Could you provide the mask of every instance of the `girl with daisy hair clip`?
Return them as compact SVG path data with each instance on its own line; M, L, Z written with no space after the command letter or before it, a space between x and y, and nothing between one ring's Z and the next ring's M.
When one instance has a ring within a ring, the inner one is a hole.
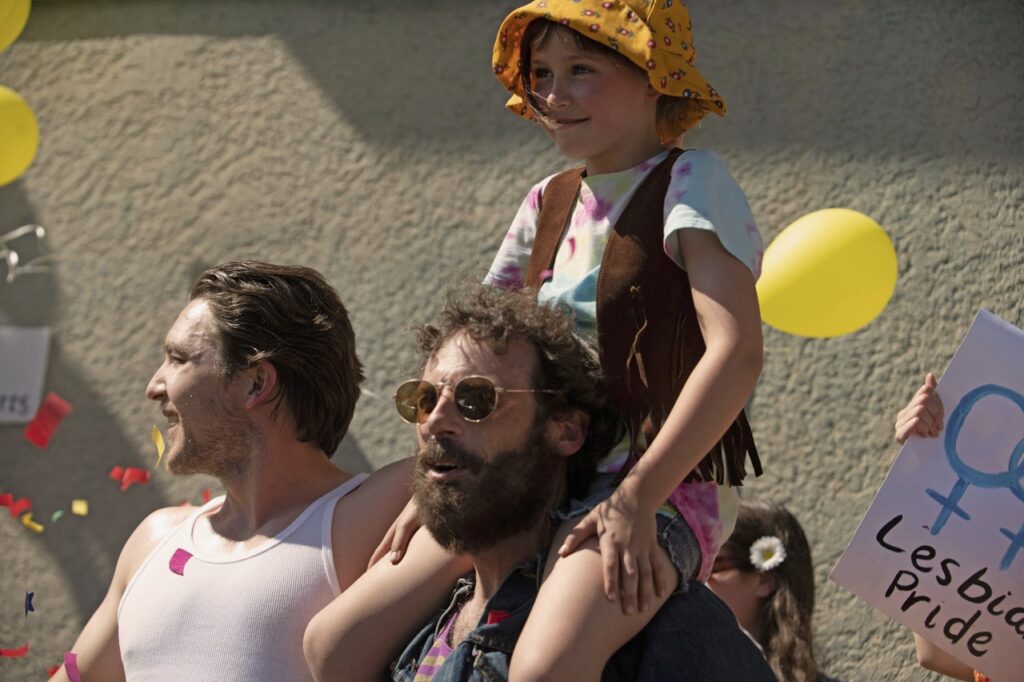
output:
M814 575L810 549L805 533L796 518L781 504L744 499L740 504L736 527L715 560L708 584L735 614L740 624L762 648L771 667L779 679L794 682L824 682L830 679L823 674L815 657L812 623L815 597Z

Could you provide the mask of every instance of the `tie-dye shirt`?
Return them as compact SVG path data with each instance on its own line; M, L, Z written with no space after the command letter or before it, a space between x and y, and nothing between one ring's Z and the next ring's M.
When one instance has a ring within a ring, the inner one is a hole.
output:
M593 339L596 335L596 296L599 268L611 231L645 176L667 156L667 150L625 171L584 177L566 234L557 252L552 272L539 290L539 300L566 303L575 313L578 330ZM759 276L764 246L745 195L721 159L709 150L687 150L674 163L664 205L664 250L681 269L685 269L677 233L683 229L699 229L712 231L726 250L750 269L755 279ZM706 577L718 548L734 527L738 498L733 488L714 486L714 491L708 490L709 484L686 484L676 491L671 500L677 506L688 503L679 509L698 538L702 551L701 575ZM533 187L523 201L484 281L499 287L517 288L523 285L536 233L541 204L550 176ZM599 466L603 471L616 470L625 458L623 448L618 448Z

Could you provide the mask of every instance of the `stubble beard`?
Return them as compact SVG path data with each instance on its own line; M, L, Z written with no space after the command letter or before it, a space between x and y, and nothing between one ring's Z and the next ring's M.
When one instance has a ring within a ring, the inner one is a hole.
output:
M431 442L418 453L412 481L413 494L422 522L442 547L454 553L474 553L486 550L509 538L539 526L557 502L553 497L560 488L558 478L560 458L547 444L544 435L544 420L539 420L533 426L524 446L497 454L490 462L485 462L477 455L463 449L446 439ZM470 471L451 483L428 480L425 458L442 456Z
M250 454L258 440L257 435L243 412L235 413L218 409L218 431L214 434L198 434L187 430L184 423L178 422L179 437L182 441L178 451L169 453L168 470L174 475L205 474L213 476L223 481L238 478L245 474L251 461Z

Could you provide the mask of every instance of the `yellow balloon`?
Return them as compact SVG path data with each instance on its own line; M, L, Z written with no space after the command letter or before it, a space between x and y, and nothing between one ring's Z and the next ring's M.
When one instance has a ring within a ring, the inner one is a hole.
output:
M0 186L6 185L20 176L31 164L38 148L39 132L35 117L30 107L15 91L0 85Z
M0 53L8 47L18 38L27 22L30 12L31 0L0 0Z
M821 338L842 335L863 328L882 312L893 294L897 277L897 257L889 236L873 219L853 210L833 208L813 212L798 219L782 231L766 250L757 289L763 321L781 331L800 336Z

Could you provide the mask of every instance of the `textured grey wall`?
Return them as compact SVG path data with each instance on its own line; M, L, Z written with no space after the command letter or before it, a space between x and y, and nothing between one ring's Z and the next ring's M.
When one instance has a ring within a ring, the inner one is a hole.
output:
M121 493L105 475L112 465L152 465L148 429L160 416L142 395L146 380L159 362L161 341L198 270L226 258L250 257L312 265L329 276L351 308L368 374L367 389L384 396L415 363L407 327L433 311L447 277L485 268L529 184L565 165L540 133L502 110L503 94L489 72L490 41L510 2L380 0L372 3L135 0L35 3L27 31L0 59L0 82L23 94L40 118L41 146L35 164L18 182L0 189L0 232L34 220L48 228L48 249L63 261L52 275L25 277L0 288L0 324L50 324L55 334L46 384L76 407L44 453L23 441L19 427L0 427L0 490L31 496L43 523L74 496L91 499L89 518L66 517L37 536L10 518L0 522L0 648L31 643L29 658L0 661L0 679L34 680L67 649L106 589L120 545L147 511L197 495L210 481L155 474L153 484ZM818 633L827 668L846 680L928 679L914 664L908 634L825 579L895 455L891 420L926 370L942 370L979 306L1024 325L1024 90L1024 6L1017 0L845 0L829 2L692 1L699 66L730 102L730 117L706 122L686 143L718 149L746 190L767 239L803 213L833 205L854 208L875 217L892 235L900 255L900 279L894 299L879 320L858 334L832 341L802 340L766 330L767 363L751 411L768 471L751 489L787 503L802 518L814 546L819 588ZM350 468L368 468L409 453L409 436L385 401L363 399L340 457ZM37 613L24 619L20 602L28 589L36 592Z

